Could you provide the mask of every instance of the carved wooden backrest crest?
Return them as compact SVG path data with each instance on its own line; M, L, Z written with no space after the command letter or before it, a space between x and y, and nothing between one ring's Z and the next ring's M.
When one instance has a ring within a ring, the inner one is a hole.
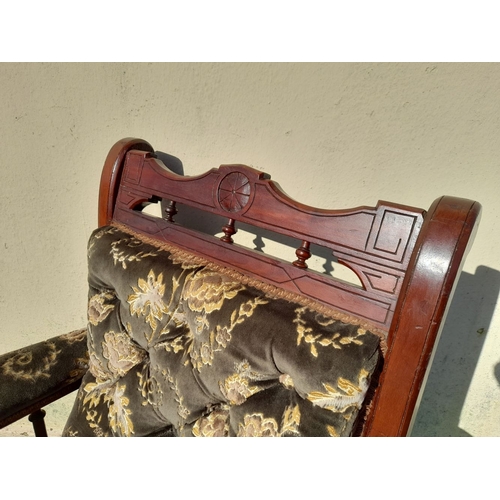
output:
M150 153L134 150L127 155L113 218L137 230L170 242L231 267L248 272L265 281L337 308L348 314L362 315L365 320L384 330L388 330L404 275L423 220L424 211L381 201L375 208L362 207L350 210L326 210L305 206L289 198L267 174L243 165L224 165L197 177L184 177L170 171ZM239 222L285 235L297 241L296 261L290 263L232 244ZM311 255L310 248L311 243L330 249L339 262L351 268L358 276L364 287L360 288L308 269L307 262ZM174 224L179 205L187 205L226 218L226 222L220 229L225 235L219 240ZM164 219L156 219L142 213L137 208L157 199L167 200Z

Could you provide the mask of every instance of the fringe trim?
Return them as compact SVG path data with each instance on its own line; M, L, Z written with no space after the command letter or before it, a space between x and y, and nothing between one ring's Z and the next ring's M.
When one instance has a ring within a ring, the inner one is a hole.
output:
M376 335L380 338L380 348L383 356L385 356L387 349L387 336L388 332L376 326L371 323L334 309L333 306L327 306L308 297L282 289L277 286L250 277L240 272L217 263L166 242L133 230L127 226L121 223L113 221L110 225L130 235L147 244L168 252L182 261L192 264L203 266L237 280L243 284L254 288L264 293L269 299L282 299L308 308L326 317L341 321L344 323L358 326L367 330Z

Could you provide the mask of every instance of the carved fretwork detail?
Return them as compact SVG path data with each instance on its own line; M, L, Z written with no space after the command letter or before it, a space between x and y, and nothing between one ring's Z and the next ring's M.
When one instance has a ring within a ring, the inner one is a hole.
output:
M404 273L393 269L389 269L382 266L366 262L363 264L359 262L355 264L350 258L338 257L339 263L345 265L355 272L361 281L365 290L382 293L385 295L396 295L399 291Z
M416 222L416 216L399 212L393 210L387 209L377 215L371 232L370 233L367 247L367 251L375 255L382 255L387 258L396 262L402 262L404 258L414 226Z

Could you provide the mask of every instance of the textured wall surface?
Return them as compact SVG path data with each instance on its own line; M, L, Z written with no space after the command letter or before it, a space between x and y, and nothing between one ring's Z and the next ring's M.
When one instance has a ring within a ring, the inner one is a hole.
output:
M416 418L413 436L500 436L500 316L495 308L500 287L499 231L500 143L500 64L445 63L205 64L7 64L0 64L1 209L0 264L2 283L0 290L0 352L4 352L83 326L86 320L86 242L96 224L98 183L103 162L110 147L120 138L132 136L146 139L157 149L181 158L186 174L198 174L224 163L244 163L269 173L291 197L320 208L348 208L387 200L428 208L436 197L445 194L475 199L483 203L483 216L477 238L462 273ZM49 408L48 428L60 433L72 397ZM0 434L31 432L24 421Z

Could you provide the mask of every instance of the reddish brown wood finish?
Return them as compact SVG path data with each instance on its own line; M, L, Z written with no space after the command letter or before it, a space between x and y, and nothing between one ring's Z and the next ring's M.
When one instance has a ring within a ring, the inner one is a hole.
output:
M433 349L437 342L460 271L478 226L481 210L480 203L464 199L444 196L433 203L426 217L406 275L388 338L388 350L371 420L365 425L365 434L372 436L403 436L407 434Z
M322 210L301 204L288 197L268 175L243 165L224 165L197 177L185 177L172 173L156 158L150 145L139 139L126 139L116 144L108 155L101 180L98 224L103 225L113 220L159 240L168 242L257 279L305 296L354 316L386 333L387 349L379 385L363 430L364 436L403 436L407 433L434 346L438 337L456 281L479 220L481 208L477 202L453 197L443 197L435 201L428 213L423 210L389 202L379 202L375 208L361 207L350 210ZM292 263L243 247L231 242L240 222L293 238L297 241L296 260ZM362 283L362 289L307 268L311 244L327 247L337 259L355 272ZM225 234L221 239L175 224L175 216L186 205L223 217L226 221L219 230ZM165 218L155 218L140 212L142 205L158 198L165 201Z
M110 150L105 161L101 176L98 207L98 222L99 226L105 225L110 223L112 219L115 202L121 178L123 164L126 153L132 149L153 152L152 146L148 143L140 139L130 138L126 138L117 142Z
M381 201L375 208L363 207L351 210L322 210L306 206L290 199L268 175L243 165L225 165L197 177L185 177L172 173L150 153L131 149L125 156L124 169L119 188L114 204L113 220L124 223L135 230L174 244L227 266L240 270L261 280L335 307L348 314L360 315L364 321L387 331L391 322L398 295L417 235L423 221L423 210ZM153 218L136 209L153 198L165 199L176 202L176 211L183 204L223 217L227 222L219 229L225 233L221 240L172 223L172 209L167 218ZM235 233L239 222L295 238L299 258L294 264L233 244L231 236ZM339 261L352 269L364 284L361 289L307 269L308 244L314 244L329 248ZM102 219L108 220L110 209Z

